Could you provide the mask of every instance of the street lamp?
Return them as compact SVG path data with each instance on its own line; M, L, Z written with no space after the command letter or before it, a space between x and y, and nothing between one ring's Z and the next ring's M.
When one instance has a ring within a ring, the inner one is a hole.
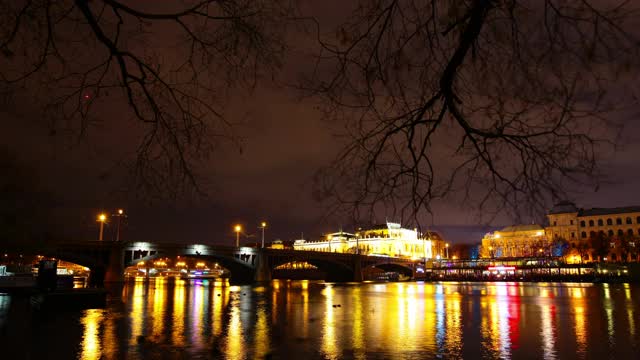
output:
M445 245L446 252L446 256L448 260L449 259L448 248L449 248L449 244L447 242Z
M235 231L237 236L236 237L236 247L239 247L239 236L242 229L241 225L235 225L234 230Z
M121 218L123 217L127 217L126 213L125 215L123 209L118 209L115 215L117 218L118 219L117 224L116 241L120 241L120 236Z
M103 241L103 237L104 225L106 221L107 216L103 213L102 213L98 215L97 221L100 222L99 241Z
M260 226L262 230L262 240L261 247L264 248L265 230L267 223L263 221L262 223L261 221L261 226Z

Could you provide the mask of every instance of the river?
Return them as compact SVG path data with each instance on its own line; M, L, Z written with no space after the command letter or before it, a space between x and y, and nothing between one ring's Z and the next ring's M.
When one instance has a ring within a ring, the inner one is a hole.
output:
M575 359L635 358L640 349L640 286L635 284L481 283L448 282L438 283L409 282L393 283L327 284L320 282L275 280L266 286L233 286L219 282L152 279L150 284L139 281L113 288L106 309L41 313L31 309L27 298L0 294L0 351L3 359L286 359L347 359L514 358Z

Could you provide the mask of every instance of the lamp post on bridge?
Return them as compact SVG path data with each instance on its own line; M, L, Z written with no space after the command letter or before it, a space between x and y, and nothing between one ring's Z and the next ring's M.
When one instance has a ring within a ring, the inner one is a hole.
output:
M234 230L236 233L236 247L239 247L239 236L242 229L241 225L235 225Z
M264 248L265 244L264 239L265 241L265 229L267 225L268 224L264 221L262 222L260 227L262 231L262 237L261 248Z
M124 210L122 209L118 209L114 215L115 216L116 216L118 220L117 223L116 237L116 241L120 241L120 234L121 224L121 220L124 216L125 219L127 216L124 212Z
M97 220L100 224L99 237L99 241L103 241L104 225L106 221L107 218L105 214L104 213L100 213L102 214L99 214Z

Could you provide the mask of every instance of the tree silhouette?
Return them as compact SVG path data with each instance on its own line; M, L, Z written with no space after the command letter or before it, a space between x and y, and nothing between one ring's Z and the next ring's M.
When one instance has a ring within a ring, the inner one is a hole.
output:
M590 237L590 247L593 249L594 253L598 258L601 262L609 253L611 240L605 233L601 231Z
M321 100L328 119L344 122L347 145L332 165L318 173L316 195L330 205L332 211L348 211L356 218L373 216L378 208L393 209L395 217L420 219L419 213L430 212L433 199L448 198L476 208L485 216L506 210L516 217L538 215L546 209L545 203L551 198L563 198L568 186L597 183L599 153L613 144L621 125L607 116L622 103L638 104L631 96L630 82L638 73L638 40L631 31L638 16L637 4L627 1L548 0L538 1L507 0L423 1L376 0L362 2L333 35L318 36L322 49L315 71L302 86Z
M43 103L41 113L51 124L53 134L69 131L80 138L86 134L99 112L99 104L127 109L132 120L126 130L142 129L132 170L139 191L151 191L154 195L200 190L196 165L226 140L236 143L237 138L225 113L229 93L238 88L251 89L259 78L278 69L284 49L282 37L291 9L286 0L207 0L137 3L114 0L87 1L22 0L5 2L0 6L0 90L7 97L25 90L35 99L30 105Z

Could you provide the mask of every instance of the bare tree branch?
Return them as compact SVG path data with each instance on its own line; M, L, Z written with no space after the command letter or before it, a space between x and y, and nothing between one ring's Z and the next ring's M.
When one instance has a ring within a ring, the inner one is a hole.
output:
M521 0L415 1L378 0L362 2L334 35L318 33L320 52L315 70L302 85L304 90L322 100L328 118L344 123L346 137L351 140L333 164L319 173L316 195L330 204L330 211L350 212L355 217L374 217L378 209L397 209L384 215L421 223L435 199L456 200L487 215L509 211L517 220L542 214L549 201L565 197L569 189L597 182L601 179L598 164L605 149L614 148L622 125L609 117L624 104L639 105L624 94L624 87L638 77L638 34L633 26L640 18L637 6L627 0L611 4L601 1L525 1Z

